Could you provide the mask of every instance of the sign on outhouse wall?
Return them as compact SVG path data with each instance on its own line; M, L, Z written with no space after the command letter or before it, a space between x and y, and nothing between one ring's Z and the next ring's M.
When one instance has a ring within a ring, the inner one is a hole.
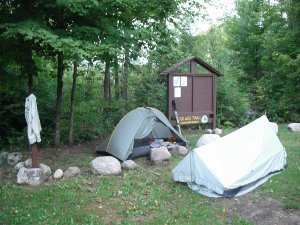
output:
M175 108L177 112L180 125L201 124L210 123L214 129L216 125L216 80L217 76L221 76L221 73L197 57L193 56L183 60L173 65L163 72L163 74L168 76L168 118L172 124L176 124L175 115Z

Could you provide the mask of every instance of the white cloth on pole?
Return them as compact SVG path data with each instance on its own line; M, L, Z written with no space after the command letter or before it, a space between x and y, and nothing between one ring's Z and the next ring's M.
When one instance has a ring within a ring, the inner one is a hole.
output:
M28 139L30 144L32 144L36 142L41 142L40 131L42 130L39 117L38 111L37 109L36 98L34 94L30 94L26 99L25 104L25 116L27 124L28 132Z

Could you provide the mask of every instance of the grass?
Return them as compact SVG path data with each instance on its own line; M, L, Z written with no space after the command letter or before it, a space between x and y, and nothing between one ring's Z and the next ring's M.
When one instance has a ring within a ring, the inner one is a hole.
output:
M126 172L121 176L108 177L88 176L83 176L58 182L50 182L38 188L23 187L18 185L5 183L1 190L1 205L0 220L5 224L105 224L113 223L114 224L166 224L178 224L201 221L206 224L210 224L211 219L218 221L218 216L212 211L210 202L202 196L192 192L184 185L178 185L173 182L169 174L169 170L158 170L154 172L147 169L140 168L139 170Z
M212 203L211 199L191 191L186 184L174 183L171 176L171 170L183 157L175 155L167 166L151 166L146 157L135 161L142 166L138 169L133 171L124 171L121 175L108 177L93 175L87 172L75 178L64 179L60 181L50 181L39 187L34 188L15 184L16 172L8 166L4 167L1 173L5 175L0 192L0 224L224 224L229 223L226 213L222 208ZM286 131L286 125L281 125L279 136L288 153L288 167L285 172L274 177L257 189L258 192L278 199L283 203L285 208L300 209L300 191L299 187L300 181L300 168L299 164L300 154L300 134ZM69 159L49 161L49 165L53 167L65 167L77 165L83 170L87 171L88 165L92 158L91 153L78 157L74 156ZM184 135L193 147L202 132L195 131L185 131ZM229 224L253 224L235 214ZM233 131L228 129L224 133Z
M262 188L263 193L269 193L276 198L283 202L285 208L290 209L300 209L300 148L300 133L296 133L290 132L286 130L286 125L280 125L279 130L280 131L278 135L283 145L286 149L287 153L287 159L288 165L285 171L282 173L269 179L266 184Z

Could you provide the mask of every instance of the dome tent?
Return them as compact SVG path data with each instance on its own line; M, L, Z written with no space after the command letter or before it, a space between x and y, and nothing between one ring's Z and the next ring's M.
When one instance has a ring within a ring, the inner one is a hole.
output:
M174 181L187 182L189 187L193 190L210 197L230 197L242 195L252 190L266 181L270 177L283 171L286 165L286 152L278 137L272 129L270 124L266 116L263 116L247 125L223 137L216 141L197 148L190 152L172 171Z
M150 151L150 146L147 141L150 139L168 139L174 137L176 138L177 143L185 146L187 144L187 140L180 135L172 126L164 114L160 111L154 108L148 107L140 107L133 110L128 113L123 117L115 128L111 136L104 143L100 145L98 151L101 152L106 152L123 161L129 158L138 157L136 156L142 155L146 152Z

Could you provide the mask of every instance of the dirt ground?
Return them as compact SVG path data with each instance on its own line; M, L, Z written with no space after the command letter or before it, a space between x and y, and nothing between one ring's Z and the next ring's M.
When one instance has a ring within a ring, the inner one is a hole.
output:
M255 190L242 196L228 199L224 198L210 198L213 207L218 207L222 208L223 212L222 214L227 218L229 224L233 221L236 216L256 224L273 225L300 225L300 210L288 210L283 208L281 202L271 197L261 196L258 191ZM80 159L88 157L93 158L97 156L96 149L99 144L103 140L98 140L89 142L71 147L64 146L59 149L49 148L43 149L39 156L39 160L55 169L59 167L60 162L64 162L65 160L77 158ZM141 166L155 168L146 162L150 160L139 160L139 164L144 161L146 164Z
M282 208L282 203L274 198L270 197L261 196L256 190L238 197L227 199L224 198L212 199L213 205L217 207L217 206L222 207L225 217L231 222L235 215L246 220L250 221L255 224L274 225L300 225L300 210L287 210Z

